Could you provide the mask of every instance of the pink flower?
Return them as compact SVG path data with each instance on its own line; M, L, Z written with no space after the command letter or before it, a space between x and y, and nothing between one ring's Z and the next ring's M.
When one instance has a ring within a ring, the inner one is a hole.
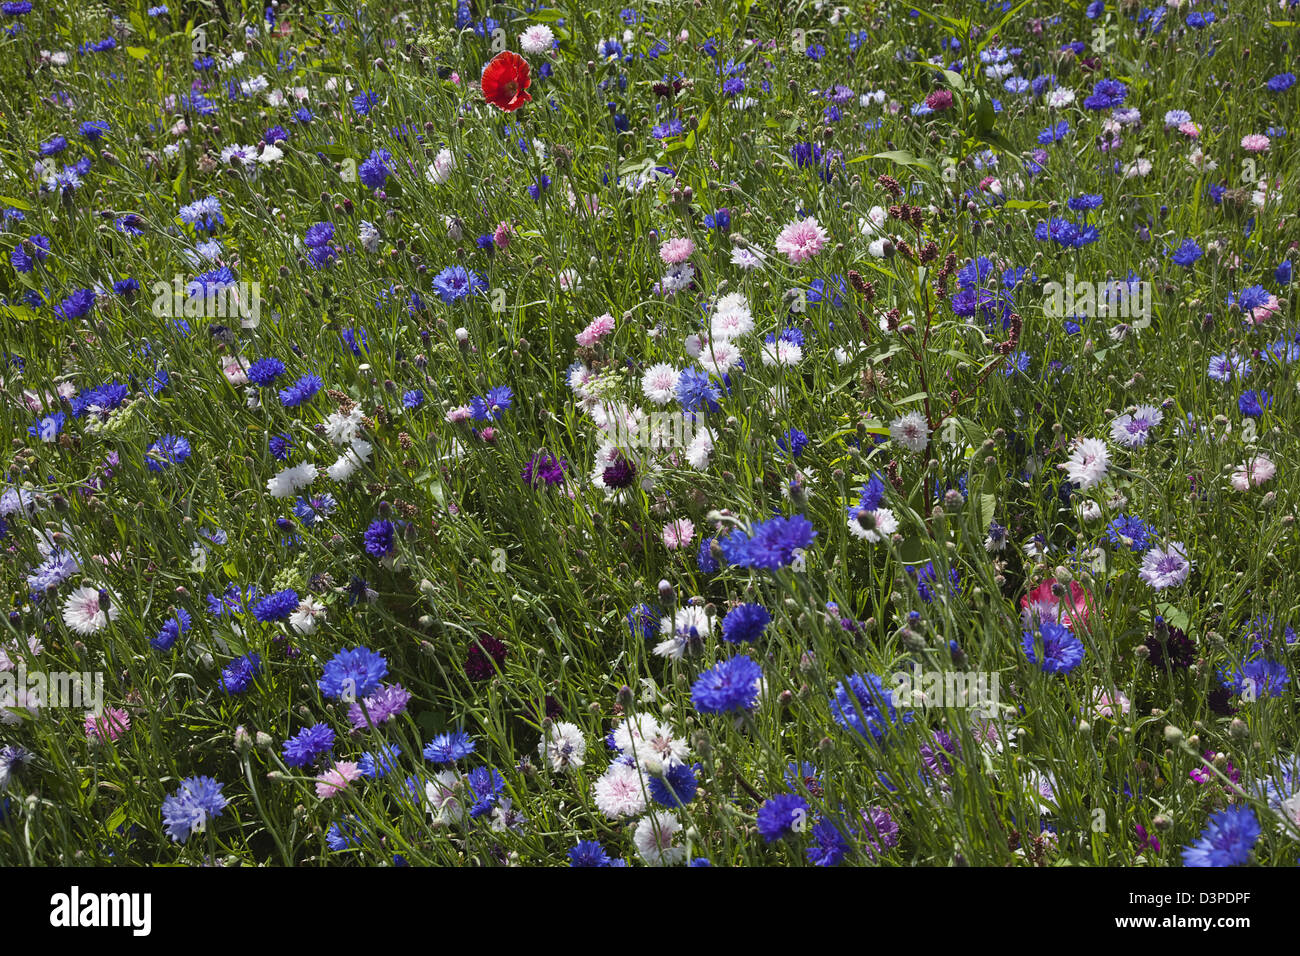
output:
M1178 131L1189 138L1195 139L1199 137L1200 129L1195 123L1189 121L1183 123L1178 127Z
M319 798L326 799L333 797L347 788L349 783L360 778L361 774L357 762L337 762L332 769L317 777L316 792Z
M951 91L946 89L939 89L931 92L926 98L925 103L933 112L940 112L946 110L952 106L953 102L953 95Z
M581 332L576 334L575 338L579 346L588 347L594 344L604 336L612 332L615 327L615 321L611 315L607 313L596 318Z
M667 549L674 550L688 547L694 536L694 526L692 521L686 518L681 518L666 524L663 529L663 541Z
M1263 324L1271 319L1274 315L1280 311L1280 305L1276 296L1271 293L1265 303L1251 310L1248 320L1252 324L1257 326Z
M496 247L503 250L507 248L510 241L511 231L509 225L504 221L499 223L493 235L493 242Z
M455 423L467 420L471 417L471 411L469 407L462 405L448 411L445 416L445 420L449 423Z
M1272 479L1276 473L1276 466L1267 456L1257 455L1242 464L1232 475L1230 480L1234 489L1244 492L1249 490L1252 485L1257 487Z
M659 250L660 257L665 265L674 265L685 261L695 252L695 246L691 238L673 238L662 243Z
M1022 622L1026 628L1035 626L1034 619L1059 623L1073 630L1077 621L1080 627L1086 627L1088 620L1087 591L1075 581L1069 582L1068 601L1065 596L1058 598L1052 588L1060 583L1053 577L1049 577L1021 600Z
M776 240L775 247L778 252L786 255L793 264L799 264L811 258L822 250L828 238L827 232L820 226L815 217L809 217L803 220L791 222L782 229Z
M1242 148L1251 153L1262 153L1268 151L1270 144L1270 139L1266 135L1258 134L1249 134L1241 139L1241 144Z
M84 725L85 734L88 739L96 739L102 743L118 740L121 735L130 729L131 723L127 711L119 708L107 708L102 715L86 714Z

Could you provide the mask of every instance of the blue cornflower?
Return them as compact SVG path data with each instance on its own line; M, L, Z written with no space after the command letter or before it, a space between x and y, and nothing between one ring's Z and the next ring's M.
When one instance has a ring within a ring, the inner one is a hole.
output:
M223 669L221 683L222 689L228 694L235 694L244 693L261 671L261 655L255 652L243 656L233 661Z
M285 366L283 362L273 356L256 360L250 365L246 373L248 378L253 384L263 388L273 385L276 379L285 372Z
M1283 696L1289 685L1290 677L1285 665L1280 662L1261 657L1251 660L1235 670L1221 672L1219 676L1223 687L1247 701Z
M149 446L145 459L146 464L149 469L155 471L162 471L174 464L183 462L190 457L192 449L188 440L183 437L172 435L163 435Z
M396 768L396 760L401 754L400 747L394 744L383 744L378 751L364 753L358 760L358 768L362 775L370 779L382 778Z
M160 651L169 651L181 635L190 629L192 622L190 614L184 608L172 608L173 616L169 617L161 626L155 637L150 640L151 646Z
M1181 267L1189 268L1203 256L1203 251L1194 239L1188 238L1171 254L1172 261Z
M1271 407L1272 401L1271 394L1263 390L1248 390L1241 395L1238 400L1238 408L1242 415L1249 417L1261 417L1265 409Z
M1294 73L1286 72L1274 76L1265 83L1267 89L1274 93L1283 92L1291 88L1296 83L1296 77Z
M309 499L298 497L293 508L294 513L306 527L311 527L317 522L331 514L337 505L337 500L331 495L326 494Z
M728 563L738 566L773 570L788 565L794 561L795 553L810 546L816 534L809 520L803 514L790 517L777 516L753 525L747 534L736 528L720 543Z
M485 291L488 283L482 276L462 266L454 265L443 270L433 279L432 287L444 304L450 304L470 295Z
M1198 840L1191 845L1183 848L1182 857L1185 865L1191 867L1222 867L1246 864L1249 860L1251 853L1261 833L1261 827L1252 809L1242 804L1236 804L1214 814L1209 818Z
M394 170L392 154L388 150L382 149L372 150L367 160L363 162L357 171L359 180L369 189L380 189L385 185L387 178L393 174Z
M288 434L280 433L271 436L268 440L268 448L270 453L277 461L286 461L293 444L293 440Z
M801 797L791 793L781 793L770 798L762 804L757 813L757 827L764 840L769 843L793 833L802 831L809 812L808 803Z
M36 263L44 262L48 255L50 247L50 241L45 235L35 234L17 244L11 254L10 260L15 270L21 273L31 272Z
M759 682L762 678L762 669L746 655L738 655L716 665L699 676L693 685L691 693L693 706L702 713L722 713L751 709L757 702Z
M833 719L842 727L854 731L864 738L879 742L885 738L898 719L897 712L892 702L892 691L886 688L878 675L867 673L854 673L836 684L830 703ZM902 718L904 722L911 722L913 715L909 712Z
M649 605L642 603L633 607L626 616L626 622L633 638L638 638L648 641L654 638L659 630L659 617Z
M777 439L777 445L780 449L797 459L810 442L806 433L797 428L790 428L782 436Z
M87 288L75 291L62 300L54 309L57 318L62 321L67 321L76 319L86 316L94 306L97 294L92 290Z
M722 623L722 635L725 640L733 643L748 642L758 639L772 619L770 613L762 605L755 603L744 603L733 608L725 616Z
M712 383L708 374L700 369L688 368L679 375L675 390L678 400L686 411L692 412L702 408L710 412L717 412L720 407L717 401L721 396L721 391Z
M1107 538L1112 544L1125 546L1131 551L1137 553L1145 552L1151 545L1152 529L1139 517L1120 514L1108 524L1106 531Z
M377 519L369 525L364 534L364 546L367 553L374 557L379 558L392 554L395 549L395 527L392 521L385 519Z
M716 537L706 537L701 537L697 553L697 566L702 573L711 574L717 572L719 565L712 553L712 544L720 539Z
M405 392L402 397L403 408L409 411L422 407L425 401L425 396L423 391L418 389L413 389Z
M185 842L194 831L203 831L210 819L220 816L229 802L222 794L222 784L207 776L197 776L183 780L176 793L164 799L162 806L162 816L168 836L175 842Z
M806 857L810 863L819 866L835 866L843 860L849 848L848 840L837 826L829 820L821 819L812 828L813 842L806 848Z
M1128 90L1125 84L1117 80L1111 79L1104 79L1097 82L1092 93L1082 102L1085 108L1091 110L1101 110L1114 108L1122 104L1127 97Z
M313 373L306 373L290 386L279 390L278 395L283 406L287 408L299 406L311 400L323 386L322 378Z
M468 773L466 779L473 801L469 814L471 818L478 818L488 813L496 806L505 786L505 782L501 774L491 767L477 767Z
M650 797L663 806L670 808L682 806L692 801L697 791L698 786L696 772L700 767L699 763L691 766L684 763L676 762L665 768L662 776L651 776L647 788Z
M477 396L470 400L470 409L472 418L476 421L487 421L500 419L504 411L512 407L513 399L513 392L509 385L504 385L491 388L484 396Z
M607 867L611 866L611 860L599 842L592 840L583 840L567 852L571 867Z
M448 764L469 757L475 750L476 743L464 732L458 730L437 735L423 748L423 755L425 759L438 764Z
M291 613L296 610L300 602L299 594L292 589L285 589L268 595L260 600L253 609L254 616L262 623L268 623L288 618Z
M1038 664L1045 673L1067 673L1073 670L1083 661L1085 647L1069 628L1052 621L1041 621L1038 636L1031 631L1023 631L1022 646L1030 663Z
M357 647L339 652L325 664L322 675L317 686L326 697L348 701L365 698L375 691L388 673L387 663L381 655L365 647Z
M306 767L332 751L335 740L335 733L326 723L318 723L310 727L305 728L293 737L286 739L281 747L286 765L292 767Z

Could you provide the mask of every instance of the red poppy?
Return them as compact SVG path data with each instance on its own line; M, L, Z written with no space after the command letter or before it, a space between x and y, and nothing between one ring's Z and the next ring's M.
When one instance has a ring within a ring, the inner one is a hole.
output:
M484 68L481 77L482 94L488 102L508 112L514 111L532 99L527 90L530 84L530 67L525 59L511 51L504 51L496 55Z

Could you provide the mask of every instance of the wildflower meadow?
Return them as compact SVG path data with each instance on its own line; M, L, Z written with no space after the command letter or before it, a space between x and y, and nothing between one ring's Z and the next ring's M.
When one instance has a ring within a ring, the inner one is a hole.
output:
M1295 867L1300 860L1300 542L1300 330L1295 300L1298 0L965 0L920 4L882 0L638 0L522 6L500 3L8 0L0 5L0 745L0 864L29 866Z

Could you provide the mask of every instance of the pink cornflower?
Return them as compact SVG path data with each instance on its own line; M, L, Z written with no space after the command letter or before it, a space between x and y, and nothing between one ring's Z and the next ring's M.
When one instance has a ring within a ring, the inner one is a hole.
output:
M1242 148L1251 153L1262 153L1267 152L1270 146L1270 140L1268 136L1261 134L1249 134L1241 140Z
M445 420L449 423L455 423L467 420L471 417L471 411L469 407L462 405L448 411L445 416Z
M665 265L675 265L685 261L695 252L695 246L691 238L673 238L662 243L659 250L660 257Z
M511 231L509 225L503 221L498 224L495 230L493 236L494 245L498 248L503 250L507 248L509 244L511 235Z
M1256 326L1264 324L1280 311L1280 303L1275 295L1270 294L1265 303L1252 309L1246 321L1250 324Z
M607 313L596 318L582 331L576 334L575 338L579 346L588 347L593 345L603 337L613 331L615 327L615 319Z
M808 260L821 251L829 237L827 231L820 226L814 216L788 223L782 230L776 240L775 247L777 252L786 255L792 264L798 264Z
M1199 137L1200 129L1198 125L1190 121L1182 123L1178 127L1178 131L1189 138L1195 139Z
M1272 479L1276 473L1276 466L1267 456L1259 455L1246 461L1231 475L1231 483L1233 488L1239 491L1247 491L1252 485L1259 486Z
M357 762L336 762L334 767L316 778L316 792L319 798L324 799L331 798L346 789L351 782L360 778L361 774Z
M663 541L667 549L674 550L688 547L694 536L694 526L692 520L685 518L681 518L666 524L663 529Z
M119 708L107 708L102 715L97 716L90 713L86 715L84 725L85 734L88 739L97 739L101 744L117 740L120 736L130 729L131 723L127 711Z

